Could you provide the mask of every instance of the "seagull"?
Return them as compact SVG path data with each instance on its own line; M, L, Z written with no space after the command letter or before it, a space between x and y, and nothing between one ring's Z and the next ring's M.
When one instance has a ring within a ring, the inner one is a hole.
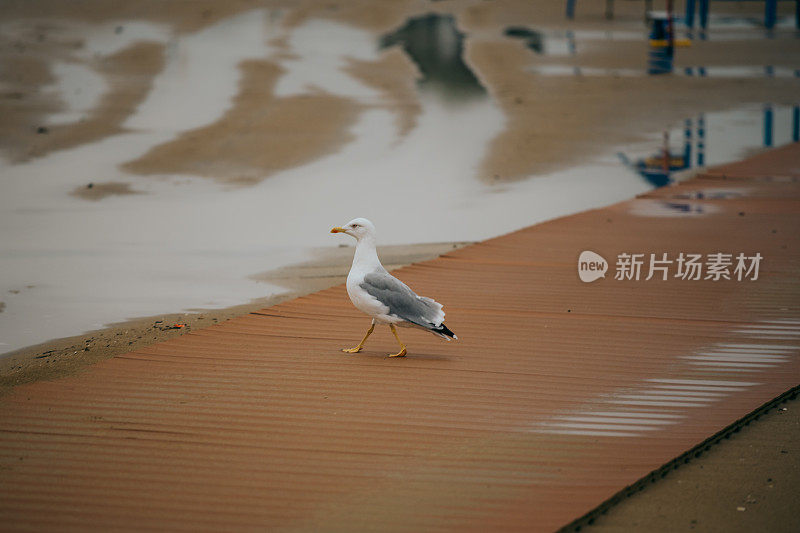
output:
M416 327L430 332L448 341L458 337L443 324L445 314L442 309L442 305L430 298L418 296L407 285L387 272L380 262L376 251L375 228L372 222L364 218L355 218L342 227L333 227L330 233L344 233L355 238L357 242L352 265L347 278L346 288L351 301L357 309L372 317L372 324L361 342L355 347L341 349L347 353L357 353L362 349L367 339L373 332L376 324L388 324L402 349L397 353L389 354L389 357L404 357L407 353L406 347L400 339L395 326Z

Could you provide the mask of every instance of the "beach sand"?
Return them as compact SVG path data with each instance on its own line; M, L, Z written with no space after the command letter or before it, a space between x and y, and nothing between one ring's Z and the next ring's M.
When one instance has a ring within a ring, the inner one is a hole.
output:
M345 245L340 247L317 250L311 261L253 275L254 280L270 283L285 288L285 292L270 297L255 299L248 303L223 309L207 309L137 318L105 328L72 337L57 339L9 353L0 358L0 396L17 385L39 380L57 379L80 371L93 363L150 345L282 302L343 283L349 270L355 248ZM416 245L378 246L384 265L390 270L421 261L429 260L449 251L463 247L468 243L430 243Z
M479 172L481 179L492 182L518 179L582 162L623 143L639 141L675 122L676 118L752 103L794 104L798 82L790 78L709 79L679 76L540 76L532 70L551 65L642 70L648 53L646 39L603 39L602 32L643 32L639 3L617 2L615 20L603 19L604 1L582 2L575 22L567 26L561 1L538 4L517 1L482 3L460 2L393 2L379 5L357 1L341 6L324 2L281 3L231 2L222 7L214 2L172 2L164 10L161 3L138 2L134 8L125 2L84 0L66 3L41 0L33 2L5 2L0 8L0 17L23 22L25 29L0 39L0 62L10 66L0 104L0 150L18 162L118 133L125 118L131 115L163 64L164 45L143 42L102 60L79 59L70 51L81 47L80 39L59 28L59 21L66 20L97 24L135 19L164 24L179 34L199 30L227 16L260 6L275 9L288 29L315 18L342 22L373 33L376 39L402 24L405 18L433 12L453 15L457 26L469 34L464 58L505 114L507 125L492 142ZM271 87L281 69L268 58L238 65L243 75L233 104L215 123L188 131L124 165L125 169L145 176L184 172L243 186L337 150L349 140L347 132L359 111L373 105L394 111L401 136L410 131L421 106L414 87L421 74L396 48L388 48L374 61L352 60L347 69L382 93L382 99L367 105L320 90L315 95L271 98ZM100 106L83 122L49 127L46 136L38 132L44 116L60 106L40 90L54 80L48 66L56 58L82 62L106 78L111 88ZM783 38L736 41L699 41L676 52L676 66L768 65L793 68L800 53L800 40ZM597 41L580 46L575 56L535 54L522 41L505 38L502 32L511 25L538 28L602 31ZM757 2L724 6L733 15L758 17L761 12ZM790 13L786 6L780 5L782 15ZM289 134L270 135L275 130Z
M800 492L800 399L796 398L778 406L732 435L713 446L700 457L693 460L613 507L583 531L605 533L629 531L666 532L683 531L714 532L745 532L754 531L791 533L800 530L800 514L786 511L797 508L797 496Z

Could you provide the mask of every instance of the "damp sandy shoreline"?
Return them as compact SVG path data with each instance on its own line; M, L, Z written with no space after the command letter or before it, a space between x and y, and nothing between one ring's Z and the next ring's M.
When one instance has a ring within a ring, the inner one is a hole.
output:
M352 259L353 246L344 245L340 247L316 250L311 261L253 275L256 281L274 284L285 290L273 296L256 299L248 303L221 309L206 309L136 318L76 336L57 339L11 352L0 356L0 395L17 385L43 379L48 380L57 379L79 372L88 365L230 319L342 283L346 279ZM399 246L379 246L379 252L386 267L390 270L416 262L428 260L469 243L439 243Z
M561 3L358 2L336 5L325 2L204 2L139 2L4 2L0 60L10 67L2 81L0 136L4 181L2 212L9 214L0 242L9 253L0 267L6 272L0 291L19 291L4 297L0 320L19 318L8 331L26 331L26 344L134 316L149 316L166 309L223 308L265 295L250 277L257 271L300 263L308 250L325 245L324 229L360 214L375 220L387 244L481 240L550 218L622 200L650 187L618 164L612 152L626 146L646 155L658 146L661 130L678 127L683 118L749 105L795 103L798 81L781 77L702 78L685 76L548 75L548 69L617 69L642 72L647 51L639 4L620 3L613 22L603 18L604 2L582 3L575 21L565 21ZM677 67L744 65L791 69L800 49L784 23L769 40L752 27L737 30L755 38L734 41L724 22L712 22L711 38L677 52ZM425 77L426 61L453 61L452 53L430 58L401 44L404 37L419 31L450 36L439 44L463 45L457 80ZM542 33L545 50L533 51L524 40L506 37L506 28L520 25ZM366 200L385 204L367 213L348 188L373 188ZM404 224L405 204L428 214L425 223ZM760 13L754 5L725 7L744 20ZM290 229L285 236L262 231L280 224ZM574 30L571 53L564 34Z

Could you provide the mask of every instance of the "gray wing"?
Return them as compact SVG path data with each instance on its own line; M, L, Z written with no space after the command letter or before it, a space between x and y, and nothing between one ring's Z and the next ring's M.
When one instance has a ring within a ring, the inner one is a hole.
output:
M430 328L439 326L445 318L441 305L432 299L418 296L405 284L385 271L367 274L360 286L364 290L389 308L389 314L397 316L407 321L425 328Z

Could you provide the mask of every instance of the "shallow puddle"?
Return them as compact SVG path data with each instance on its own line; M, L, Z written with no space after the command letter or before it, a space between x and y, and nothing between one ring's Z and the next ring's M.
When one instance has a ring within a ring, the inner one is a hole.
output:
M308 260L313 249L348 243L347 237L329 235L329 228L360 215L375 221L382 244L470 241L488 238L559 216L624 200L653 187L610 154L583 165L495 188L479 180L478 169L489 144L505 127L505 116L461 57L469 36L461 34L451 17L437 16L416 17L382 38L339 22L311 19L287 30L281 23L281 12L258 9L231 17L194 33L175 34L158 25L125 21L69 30L85 36L85 47L75 52L78 58L104 58L144 40L163 44L166 64L144 101L124 123L124 131L89 144L55 152L21 164L0 162L4 188L0 198L0 295L6 307L0 317L0 352L92 329L128 318L190 309L227 307L282 291L279 287L253 281L253 274ZM250 60L274 62L281 68L273 93L278 97L303 97L321 92L347 97L362 107L348 134L351 139L339 151L275 174L249 187L235 187L190 175L162 174L145 177L128 173L122 165L183 134L219 119L232 106L242 78L241 63ZM353 61L375 62L390 46L400 48L424 75L416 87L420 113L410 131L398 136L395 111L384 106L384 94L348 71ZM59 123L80 120L104 95L101 82L78 98L72 79L77 70L66 70L53 88L66 103L65 110L48 118ZM92 202L74 194L91 184L117 183L138 194L112 194ZM712 130L706 146L716 141Z
M418 83L420 90L436 90L441 92L444 97L457 101L464 98L486 96L486 91L463 58L465 36L457 29L454 17L450 15L429 14L409 19L402 27L380 39L381 49L399 45L417 66L423 77Z
M668 129L669 171L664 170L664 143L660 151L655 151L648 155L619 153L621 161L644 179L655 186L662 186L671 182L673 173L693 168L713 166L741 159L756 150L780 146L800 140L800 106L785 106L766 104L761 106L751 105L728 111L700 114L677 123ZM658 201L640 200L634 209L637 214L648 214L652 216L699 215L715 211L711 205L693 200L715 200L738 197L747 193L746 189L730 190L697 191L690 197L683 198L676 196L674 201Z
M528 48L537 54L554 57L577 56L601 44L638 42L643 43L648 41L650 29L634 30L549 29L514 25L506 28L503 33L508 38L523 40ZM676 28L676 38L693 40L721 42L772 39L797 39L793 17L783 17L777 20L775 29L768 31L763 28L763 21L736 17L713 16L706 30L688 28L680 22ZM581 69L583 75L606 75L627 76L647 74L643 71L619 69ZM730 70L719 66L715 75L734 77L757 77L752 68ZM535 70L543 74L558 75L570 75L565 66L553 65Z
M629 212L634 215L646 217L668 217L702 216L714 213L719 212L720 208L712 204L705 204L697 202L670 202L661 200L649 199L644 198L642 199L636 199L631 205Z
M717 78L730 79L766 78L800 79L800 69L774 65L752 66L715 66L676 66L671 75L676 76ZM644 59L642 69L626 68L603 68L552 64L529 67L529 71L542 76L609 77L621 78L650 76L645 68Z
M523 27L513 26L508 28L504 31L504 35L514 38L521 39L525 42L527 47L540 54L545 52L544 39L542 32ZM553 53L548 46L548 48L547 53ZM574 40L570 40L573 44L574 47ZM548 45L550 45L551 41L548 41ZM570 31L570 36L573 36Z

